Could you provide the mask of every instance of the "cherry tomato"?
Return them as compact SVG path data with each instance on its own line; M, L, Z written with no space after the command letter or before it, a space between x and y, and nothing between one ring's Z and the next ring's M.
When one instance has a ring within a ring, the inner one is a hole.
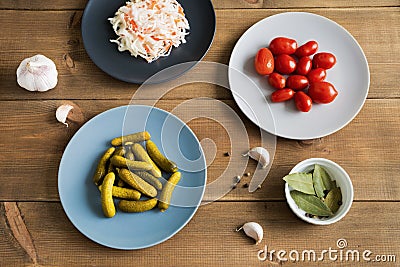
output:
M309 84L308 80L305 76L299 75L292 75L287 78L286 85L287 87L292 89L295 90L302 90L306 88Z
M312 60L307 56L303 57L302 57L298 60L296 69L296 73L304 76L308 74L312 68Z
M302 91L297 91L294 97L295 103L296 106L299 111L306 112L310 111L310 110L312 106L312 100L307 94Z
M320 68L315 68L317 69L312 69L307 75L307 77L310 83L318 82L321 81L325 80L327 74L325 70L326 69Z
M338 94L337 90L335 89L333 85L327 82L323 81L319 82L315 82L311 84L308 91L309 95L312 99L314 102L324 104L330 103L335 99Z
M271 101L274 102L281 102L286 101L294 97L295 93L292 89L288 88L283 88L285 89L281 89L277 90L271 94Z
M258 73L262 75L267 75L272 73L274 69L274 60L273 56L271 52L268 48L261 48L257 53L255 57L254 65L257 72Z
M272 72L268 77L268 83L273 87L277 89L283 89L285 86L286 82L286 78L283 76L275 72Z
M298 48L295 53L296 56L301 57L313 55L318 49L318 43L315 41L310 41L306 43L299 47Z
M287 54L289 55L295 53L295 52L297 48L297 42L294 40L289 38L283 37L277 37L270 42L269 48L274 55Z
M290 56L286 54L281 54L283 55L278 55L275 59L275 70L280 73L283 74L289 74L293 72L296 68L296 62L293 57Z
M313 61L312 59L313 64L313 68L318 68L329 69L333 67L334 66L336 62L336 58L333 54L325 52L321 52L323 53L318 53L313 56Z

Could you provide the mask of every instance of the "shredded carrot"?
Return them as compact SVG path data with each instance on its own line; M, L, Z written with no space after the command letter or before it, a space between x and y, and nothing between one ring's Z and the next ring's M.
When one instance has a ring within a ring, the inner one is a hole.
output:
M138 25L136 23L133 19L130 19L129 22L132 26L133 29L136 30L138 29Z
M184 16L185 16L183 10L183 9L180 5L178 8L178 13Z
M144 47L147 53L150 53L150 47L149 49L148 45L144 45Z

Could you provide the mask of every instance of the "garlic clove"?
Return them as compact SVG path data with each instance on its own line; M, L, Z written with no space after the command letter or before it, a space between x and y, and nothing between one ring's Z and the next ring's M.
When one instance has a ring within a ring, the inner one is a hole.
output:
M245 154L242 155L244 156L248 156L253 159L259 162L262 167L262 168L266 168L269 165L270 161L270 157L269 153L265 148L261 147L256 147L251 149Z
M263 228L258 223L254 222L248 222L243 225L243 226L236 230L237 231L239 231L243 229L246 235L254 239L257 242L254 244L258 244L262 241L263 237Z
M16 71L17 77L17 83L23 88L29 91L37 91L42 92L47 91L54 88L57 84L58 80L57 79L58 74L55 63L51 59L39 54L32 57L24 59L20 64Z
M73 108L74 107L68 104L64 104L64 105L59 106L56 111L56 119L60 122L67 126L68 128L68 124L66 122L68 115Z

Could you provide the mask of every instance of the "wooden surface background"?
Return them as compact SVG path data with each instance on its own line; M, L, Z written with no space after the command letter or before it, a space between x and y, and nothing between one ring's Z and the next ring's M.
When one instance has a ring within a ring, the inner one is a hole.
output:
M57 170L64 148L81 124L73 124L67 129L56 121L54 116L57 106L69 100L83 111L85 121L110 108L127 104L138 86L118 81L101 72L87 56L82 43L80 21L87 0L22 1L2 0L0 4L0 20L2 27L0 38L0 171L0 266L120 266L124 265L173 266L245 266L290 265L294 263L275 260L262 262L257 259L257 252L266 245L272 249L298 250L335 248L337 239L346 238L349 249L370 250L375 254L397 255L397 264L400 260L400 215L398 206L400 199L400 136L400 83L400 0L363 1L343 0L332 1L246 0L213 0L217 18L217 30L213 45L204 60L227 63L235 43L248 27L266 16L289 11L305 11L322 15L344 26L358 41L367 56L371 73L371 85L367 101L358 116L342 130L327 137L308 141L300 141L278 138L275 158L270 172L261 189L251 194L240 185L217 202L201 207L186 227L168 241L154 247L137 251L121 251L107 248L92 242L75 229L66 216L60 204L57 188ZM325 157L340 163L351 176L355 192L355 200L349 214L337 224L324 227L313 226L301 221L291 213L284 198L282 177L298 162L309 157ZM54 60L59 72L59 85L48 93L30 93L17 86L15 72L20 60L38 53L43 53ZM184 100L204 96L222 100L240 113L229 92L216 86L192 84L176 88L156 104L169 111ZM217 157L209 169L209 179L218 176L227 162L223 154L229 146L226 135L214 132L214 123L200 119L189 124L200 139L210 137L218 146ZM247 221L258 221L264 228L265 239L259 246L234 229ZM258 128L241 115L248 131L252 145L259 144ZM341 262L345 266L361 266L367 263ZM247 170L253 172L256 165L250 160ZM333 262L325 261L313 264L331 266ZM396 263L379 263L383 266L394 266ZM144 99L139 102L146 104L150 99ZM243 178L242 185L251 178Z

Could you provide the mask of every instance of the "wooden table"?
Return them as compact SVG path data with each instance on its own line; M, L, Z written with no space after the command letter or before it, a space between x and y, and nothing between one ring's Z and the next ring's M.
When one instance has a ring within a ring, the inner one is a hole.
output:
M55 109L66 101L71 101L83 111L85 121L108 109L127 104L138 86L118 81L101 72L88 57L83 47L80 28L80 20L87 0L24 1L1 0L0 21L2 25L0 72L1 79L0 94L0 149L0 266L40 265L45 266L84 266L88 265L111 266L202 266L206 265L245 266L288 264L274 257L272 262L259 260L256 254L268 244L268 250L313 250L335 249L338 238L346 238L349 249L370 250L376 255L396 255L398 265L400 254L400 215L398 206L400 199L400 136L400 90L399 83L400 63L400 0L361 1L347 0L328 1L250 0L213 0L217 18L217 29L214 43L204 60L227 64L235 42L248 27L265 17L286 11L305 11L322 15L344 26L360 43L368 59L371 73L371 85L367 101L358 116L345 128L329 136L309 141L300 141L278 138L275 158L270 172L262 188L251 194L241 185L218 201L201 207L186 227L168 241L150 248L136 251L124 251L106 248L87 239L70 223L61 206L57 186L57 170L64 148L80 125L72 124L68 129L55 120ZM312 226L298 219L287 206L283 192L283 177L298 162L309 157L326 157L342 165L351 176L356 198L348 215L338 223L323 227ZM20 60L41 52L54 60L59 71L59 84L55 89L46 93L30 93L17 86L15 72ZM184 100L204 96L221 100L238 110L229 92L216 86L193 84L176 88L156 104L169 111ZM217 124L197 120L189 124L200 139L210 137L218 146L217 157L207 172L210 180L219 175L226 163L223 153L229 148L226 136L213 131ZM242 233L236 233L235 228L248 221L258 221L264 228L265 237L261 244L256 245ZM250 136L252 147L259 143L256 126L242 116ZM333 262L326 259L313 265L332 266ZM247 170L253 172L257 164L250 160ZM251 177L244 177L240 184L248 183ZM342 261L343 265L351 266L357 263ZM396 263L382 263L382 266L392 266ZM359 265L367 265L362 259Z

